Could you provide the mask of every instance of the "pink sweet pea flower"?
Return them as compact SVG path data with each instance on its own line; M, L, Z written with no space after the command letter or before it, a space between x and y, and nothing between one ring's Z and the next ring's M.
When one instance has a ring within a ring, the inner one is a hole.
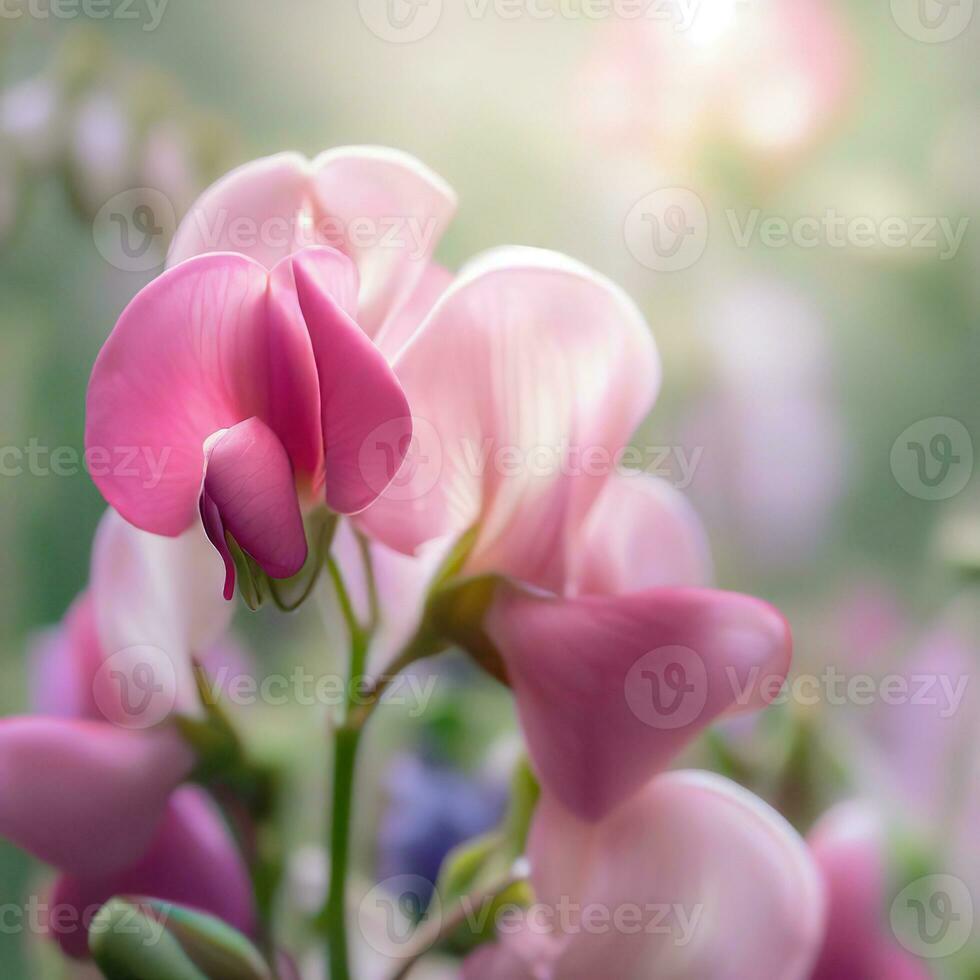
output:
M161 538L136 529L108 510L96 534L89 589L72 606L62 627L43 636L35 649L33 676L35 716L0 719L0 835L60 870L51 905L76 909L75 923L87 919L112 895L130 893L188 904L218 916L245 933L254 932L255 916L249 874L216 807L201 790L179 786L194 766L194 755L174 726L162 724L174 709L193 712L197 701L190 669L192 653L206 656L227 625L230 612L214 587L221 577L221 564L198 525L177 538ZM85 928L60 929L53 919L49 930L71 957L88 954ZM149 665L149 678L138 672Z
M170 796L195 765L193 753L173 726L165 723L174 711L194 712L197 700L190 668L192 653L204 653L226 627L230 611L213 586L221 578L221 567L199 526L175 539L159 538L136 529L110 510L101 521L94 545L90 589L73 605L62 628L43 637L35 659L33 700L39 715L0 719L0 833L45 861L85 879L115 873L139 859L153 838Z
M99 489L129 522L154 533L173 536L191 526L199 510L209 537L226 562L225 596L233 594L235 573L228 535L272 577L288 577L300 570L308 553L301 512L320 495L336 513L356 513L371 503L396 472L411 436L408 405L377 341L396 348L406 341L412 308L428 301L443 286L442 272L430 268L430 256L456 205L449 186L410 157L380 148L349 148L326 152L311 163L296 154L282 154L240 167L205 192L178 229L169 258L171 268L137 295L124 312L96 362L89 388L86 439L89 451L108 458L108 465L93 470ZM364 451L381 431L391 452Z
M742 980L747 976L787 980L805 980L821 942L824 898L816 869L800 838L778 813L746 790L712 773L675 772L654 777L641 791L598 823L584 823L545 793L532 824L529 851L536 900L519 929L510 924L500 942L476 950L463 965L463 980L581 980L602 976L626 980Z
M415 433L412 451L390 487L357 521L381 542L408 555L437 545L445 549L468 533L472 542L456 580L485 575L504 577L481 624L513 688L537 775L566 805L585 818L598 820L665 766L682 745L724 712L756 709L778 690L789 666L790 638L786 623L772 607L748 597L705 589L711 571L706 544L697 518L675 489L619 464L628 439L653 404L659 382L659 363L650 333L639 311L617 287L570 259L545 252L517 249L494 252L464 270L393 364L412 406Z
M920 960L902 948L886 928L886 875L881 825L873 811L855 801L839 805L824 815L808 837L809 847L824 882L828 900L828 919L822 949L811 980L929 980L930 974Z
M102 904L117 895L143 896L181 904L217 916L246 935L255 935L256 915L248 870L216 805L202 789L186 786L172 794L151 842L135 862L113 873L101 872L88 878L65 872L57 879L51 898L52 906L76 909L78 922L89 919ZM62 948L70 957L88 956L87 937L84 930L59 931L51 927Z

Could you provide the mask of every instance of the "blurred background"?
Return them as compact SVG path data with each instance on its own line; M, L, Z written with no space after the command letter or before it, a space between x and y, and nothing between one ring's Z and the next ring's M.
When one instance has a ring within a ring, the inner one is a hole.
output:
M814 678L752 724L714 731L685 759L732 774L775 803L804 831L834 800L861 795L881 808L895 834L894 881L941 872L964 884L980 908L980 758L978 722L980 487L973 455L980 435L980 243L975 225L980 188L980 25L971 0L836 2L823 0L297 0L275 5L253 0L62 0L3 0L0 21L0 701L4 714L25 710L31 634L57 621L86 581L89 545L104 504L82 467L85 386L94 358L124 305L161 267L169 232L203 186L236 164L287 148L310 154L345 143L384 143L416 154L457 189L461 206L438 257L453 269L487 247L513 242L563 250L621 282L647 313L665 364L661 401L635 440L647 467L689 493L710 531L719 586L759 594L783 607L796 631L798 676ZM432 711L379 724L369 764L382 788L366 799L361 863L366 879L407 872L431 876L446 848L493 825L501 810L515 729L507 693L463 664L444 672ZM312 606L287 621L271 612L238 614L237 631L263 671L285 662L324 663L324 628ZM258 709L265 754L295 759L297 746L319 742L320 719L300 707ZM306 845L285 917L317 883L317 807L289 815L292 843ZM928 951L936 976L980 976L974 938ZM17 901L39 872L11 848L0 845L0 902ZM0 959L9 977L37 976L29 937L0 934ZM932 700L882 697L884 677L933 677ZM872 677L870 696L856 697L847 680ZM309 769L294 776L314 802L318 797ZM388 820L393 803L411 819Z

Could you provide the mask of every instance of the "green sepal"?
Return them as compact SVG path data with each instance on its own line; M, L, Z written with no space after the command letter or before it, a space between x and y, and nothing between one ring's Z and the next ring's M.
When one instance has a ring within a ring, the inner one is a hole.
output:
M93 919L89 932L89 947L95 961L107 980L273 980L273 973L260 953L246 937L215 917L177 905L147 898L116 897L105 904Z
M323 569L325 561L331 547L338 523L338 516L322 507L316 509L306 520L306 533L310 546L306 562L297 574L287 579L279 579L265 578L271 599L282 612L294 612L310 597Z

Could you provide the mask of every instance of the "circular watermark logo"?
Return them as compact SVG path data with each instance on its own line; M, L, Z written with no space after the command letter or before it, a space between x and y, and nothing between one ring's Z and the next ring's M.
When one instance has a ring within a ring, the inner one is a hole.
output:
M365 25L375 36L384 41L399 44L414 43L427 37L438 27L443 11L443 0L358 0L361 18Z
M969 940L973 930L974 918L973 900L969 888L961 879L949 874L933 874L918 879L901 890L892 903L890 913L891 928L901 945L916 956L928 959L947 957L959 952Z
M974 15L975 0L891 0L891 10L893 18L900 29L912 39L925 43L941 43L952 40L964 33L970 25Z
M148 272L160 267L165 260L167 247L177 227L176 213L172 202L161 191L150 188L133 188L111 197L97 213L93 223L93 236L96 247L104 259L115 268L127 272Z
M405 874L386 879L371 889L361 901L358 910L358 929L367 945L380 955L397 961L408 953L424 952L418 945L422 934L431 935L435 942L442 919L441 901L431 882L420 876Z
M177 697L177 678L173 662L163 650L150 645L135 645L123 649L107 657L96 672L93 682L93 694L97 707L108 721L121 727L132 729L147 729L168 720L176 705Z
M388 500L407 501L420 499L432 490L441 475L443 463L442 443L436 428L425 419L414 417L393 419L375 428L362 443L358 460L361 475L371 489Z
M691 267L702 257L708 242L708 215L703 200L691 189L680 187L669 187L651 192L636 202L627 215L624 226L624 237L628 250L641 265L655 271L678 271Z
M904 430L893 443L890 456L891 469L899 485L910 495L923 500L941 500L953 497L967 486L973 471L974 449L969 431L959 420L948 417L934 417L918 421Z
M685 727L699 718L706 704L708 689L707 673L703 660L695 651L683 646L665 646L646 653L635 662L627 674L625 682L625 696L631 710L640 721L653 728L669 730Z

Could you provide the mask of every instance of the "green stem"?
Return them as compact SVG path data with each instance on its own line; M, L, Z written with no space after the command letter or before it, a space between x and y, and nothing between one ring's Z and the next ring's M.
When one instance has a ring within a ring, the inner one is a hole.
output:
M329 556L327 564L350 635L350 675L347 688L345 719L336 732L332 784L332 813L329 832L330 866L329 889L322 920L325 929L330 980L350 980L350 974L346 916L346 885L350 856L350 836L357 754L361 731L360 726L353 727L348 723L355 704L354 684L363 675L370 636L358 622L340 572L333 558Z

